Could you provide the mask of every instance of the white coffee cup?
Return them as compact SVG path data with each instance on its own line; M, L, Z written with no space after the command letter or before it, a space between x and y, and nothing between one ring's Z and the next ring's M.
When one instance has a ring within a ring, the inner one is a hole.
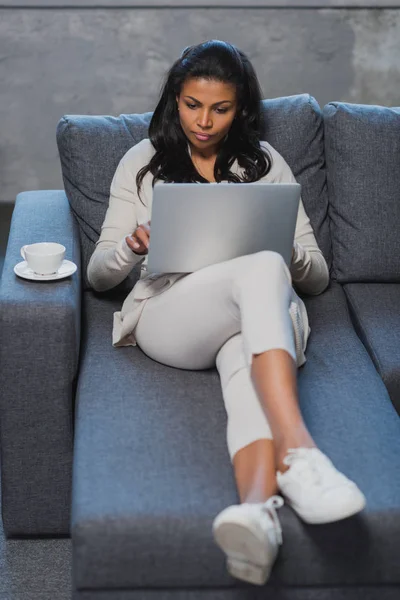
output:
M21 251L21 255L26 261L29 268L33 270L36 274L43 275L55 274L61 266L65 257L66 249L64 245L52 242L41 242L22 246Z

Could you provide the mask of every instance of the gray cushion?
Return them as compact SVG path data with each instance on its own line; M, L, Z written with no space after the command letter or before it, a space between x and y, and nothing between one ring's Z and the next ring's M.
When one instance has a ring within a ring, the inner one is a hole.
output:
M84 289L90 288L86 273L88 262L98 240L108 205L111 182L119 162L128 149L147 137L147 133L152 113L145 113L140 115L100 116L64 116L59 122L57 128L57 141L61 163L64 186L70 204L80 226L82 258L82 272ZM114 292L124 291L129 292L141 274L139 264L120 285L114 288Z
M346 284L344 287L352 312L355 324L360 337L367 348L373 361L389 392L392 401L400 416L400 284L365 284L357 283L355 284Z
M264 133L262 137L268 141L285 159L291 168L297 181L302 185L302 198L307 213L309 217L318 243L330 268L331 262L331 243L328 214L328 195L326 185L326 177L323 135L323 121L322 112L316 100L308 94L301 94L292 96L267 100L263 100Z
M86 290L90 287L86 277L86 268L98 238L108 205L110 185L119 161L129 148L148 136L148 127L153 113L123 115L119 117L103 116L64 116L57 126L57 139L66 193L80 226L82 243L82 268ZM316 234L317 239L329 263L330 260L330 241L327 219L327 197L325 181L322 114L316 100L306 94L263 101L264 117L264 132L262 137L268 140L285 158L303 187L303 200ZM138 278L139 265L117 289L128 292Z
M400 281L400 109L333 102L326 105L323 110L325 126L325 146L330 207L333 262L332 276L340 282L381 282Z
M77 393L78 414L75 435L72 530L76 588L81 589L160 587L173 588L246 586L227 574L224 556L213 541L211 529L213 519L223 508L239 501L226 443L226 416L217 370L190 371L171 368L151 360L137 347L113 348L111 344L112 312L119 309L119 302L85 291L83 356ZM315 440L343 471L355 480L366 493L369 506L363 516L324 526L304 526L286 505L280 512L285 541L270 584L333 586L399 582L398 557L400 550L400 473L394 457L400 455L400 423L386 390L365 349L351 325L344 293L339 285L335 285L320 296L307 299L312 331L305 365L299 371L299 385L303 414Z

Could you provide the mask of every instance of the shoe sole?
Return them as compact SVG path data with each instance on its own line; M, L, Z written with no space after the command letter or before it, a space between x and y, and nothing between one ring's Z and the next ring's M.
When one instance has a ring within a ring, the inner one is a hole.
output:
M268 552L265 539L261 539L245 525L235 522L227 522L219 524L217 522L213 529L214 538L218 546L224 551L227 556L227 569L232 576L256 585L261 585L265 584L269 577L274 560L270 561L267 556ZM266 558L266 564L260 564L260 558L264 555Z
M305 511L286 498L287 503L301 518L305 522L309 524L325 524L343 520L361 512L366 507L366 501L364 497L360 497L359 501L346 510L338 511L335 515L332 511L327 517L316 515L315 511L311 512Z

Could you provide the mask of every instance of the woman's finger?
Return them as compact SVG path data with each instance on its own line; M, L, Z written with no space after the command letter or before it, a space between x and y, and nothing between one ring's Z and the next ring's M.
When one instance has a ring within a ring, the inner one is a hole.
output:
M143 228L143 226L139 226L135 233L136 238L143 244L143 246L147 248L149 243L149 241L148 243L149 237L147 233Z
M133 234L130 235L126 237L126 241L128 245L132 250L137 251L140 246Z

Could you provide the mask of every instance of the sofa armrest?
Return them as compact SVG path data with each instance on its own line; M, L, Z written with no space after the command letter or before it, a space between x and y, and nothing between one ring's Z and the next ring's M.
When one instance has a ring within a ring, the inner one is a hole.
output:
M21 193L17 197L13 214L0 288L0 427L3 525L6 537L49 535L69 535L74 419L74 400L79 357L81 313L81 265L79 231L64 191L49 190ZM39 241L55 241L66 245L66 258L76 263L79 269L67 279L46 282L26 280L18 277L13 270L15 265L22 260L20 246Z

